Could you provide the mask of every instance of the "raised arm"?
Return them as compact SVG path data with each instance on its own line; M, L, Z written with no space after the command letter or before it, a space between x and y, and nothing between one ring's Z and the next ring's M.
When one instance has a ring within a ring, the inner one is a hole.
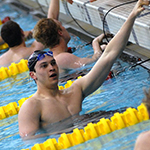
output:
M59 14L59 0L50 0L49 7L48 11L47 18L52 18L58 20Z
M109 43L106 48L104 52L99 59L90 72L85 76L75 82L77 84L81 87L84 96L88 96L90 94L102 85L102 84L105 80L113 64L119 55L121 54L125 47L129 37L135 20L138 15L144 10L143 5L149 5L149 1L139 0L136 4L129 16L128 18L123 25L120 30L115 36Z
M49 7L48 11L47 18L52 18L58 20L59 14L59 0L50 0ZM71 4L74 2L71 0L66 0Z

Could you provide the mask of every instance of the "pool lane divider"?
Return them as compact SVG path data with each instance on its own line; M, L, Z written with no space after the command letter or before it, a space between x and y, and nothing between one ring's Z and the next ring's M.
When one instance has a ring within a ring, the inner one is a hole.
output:
M68 134L64 133L62 133L58 139L58 141L54 138L46 140L44 143L40 143L35 144L32 148L31 146L31 150L56 150L66 149L85 142L92 139L96 138L103 135L108 134L116 130L118 130L134 125L138 123L149 119L149 117L146 106L143 103L136 108L138 109L132 108L126 108L128 109L124 112L122 113L116 113L109 119L101 118L98 123L89 123L82 129L75 128L72 133ZM30 150L30 149L21 149L24 150Z
M0 50L4 50L10 47L8 45L7 43L4 43L0 45Z
M19 63L13 63L15 62L11 63L11 64L8 68L6 67L1 67L0 70L0 81L5 79L16 75L27 71L29 70L27 65L28 61L29 60L21 59Z

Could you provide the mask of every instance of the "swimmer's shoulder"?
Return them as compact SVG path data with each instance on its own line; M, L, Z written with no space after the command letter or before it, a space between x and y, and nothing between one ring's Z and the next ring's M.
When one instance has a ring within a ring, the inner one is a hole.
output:
M40 106L41 102L39 98L33 95L34 96L29 97L23 104L22 106L25 107L30 107L28 108L33 107L36 106L34 107Z
M75 55L67 52L61 52L61 53L54 55L54 57L57 63L63 63L61 62L66 63L67 63L68 60L72 60L72 58L77 57Z
M135 150L148 150L150 146L150 141L149 143L150 139L150 131L146 131L142 133L137 137L137 138L135 146Z

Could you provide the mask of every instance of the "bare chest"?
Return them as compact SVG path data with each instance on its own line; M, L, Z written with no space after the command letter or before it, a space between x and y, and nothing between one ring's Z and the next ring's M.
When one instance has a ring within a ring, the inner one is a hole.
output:
M42 105L41 120L42 121L47 123L51 123L56 122L61 120L65 117L69 116L70 114L68 110L68 108L67 103L64 103L56 101L48 100L50 101L43 102Z
M64 96L59 97L59 101L58 99L51 99L43 101L42 104L41 121L44 125L46 125L52 123L57 122L66 118L70 117L70 116L80 112L81 110L81 103L82 99L80 94L78 92L78 96L77 94L69 93L71 94L62 95Z

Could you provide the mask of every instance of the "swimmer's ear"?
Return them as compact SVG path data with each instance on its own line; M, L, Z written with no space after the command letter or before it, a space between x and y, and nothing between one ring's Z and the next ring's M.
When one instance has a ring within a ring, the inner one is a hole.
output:
M63 34L64 33L60 30L58 30L58 33L61 37Z
M36 80L37 78L35 74L35 72L31 71L29 74L32 79Z

